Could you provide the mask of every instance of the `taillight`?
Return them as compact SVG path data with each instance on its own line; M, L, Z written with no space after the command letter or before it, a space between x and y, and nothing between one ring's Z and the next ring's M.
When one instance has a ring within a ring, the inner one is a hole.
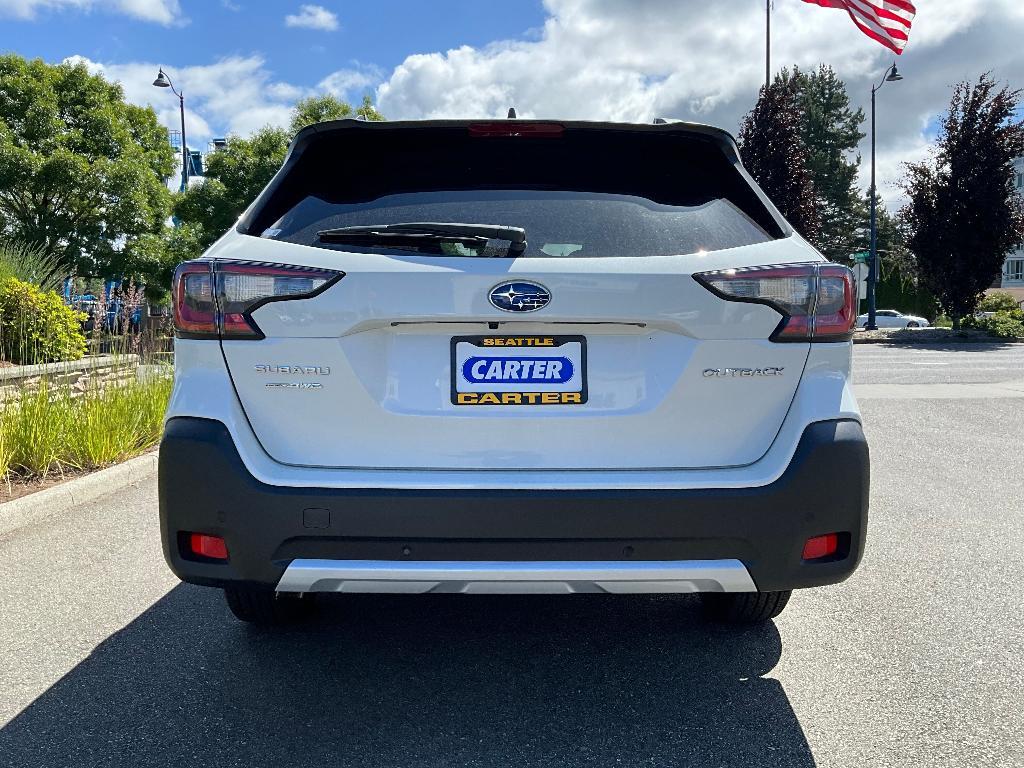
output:
M264 304L274 301L310 298L320 293L343 276L342 272L317 268L253 262L209 261L193 261L179 265L174 278L174 319L178 335L187 338L219 337L234 339L263 339L264 335L251 317L251 313Z
M218 304L221 320L221 331L223 338L263 338L263 334L250 316L253 311L264 304L275 301L309 298L323 291L330 284L341 276L339 272L308 267L236 262L214 262Z
M770 338L777 342L826 342L850 340L855 322L856 297L853 273L848 268L833 264L800 264L742 268L700 273L693 275L700 284L725 300L764 304L780 312L784 317Z
M194 261L181 264L176 269L173 282L174 314L175 327L179 335L190 337L217 336L217 314L213 288L213 276L209 262Z

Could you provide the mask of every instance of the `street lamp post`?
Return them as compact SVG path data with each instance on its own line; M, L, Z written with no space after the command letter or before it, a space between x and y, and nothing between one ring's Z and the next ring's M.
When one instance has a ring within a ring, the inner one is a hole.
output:
M879 269L877 246L876 174L876 92L887 82L895 82L903 79L894 63L886 72L879 84L872 87L871 96L871 171L870 196L870 244L869 267L867 286L868 310L868 321L866 326L867 330L877 330L876 315L876 292Z
M157 78L152 83L155 87L165 88L169 87L174 94L179 98L181 125L182 163L181 181L180 190L184 192L187 188L188 174L188 166L189 162L185 131L184 97L182 92L177 92L169 78L160 67Z

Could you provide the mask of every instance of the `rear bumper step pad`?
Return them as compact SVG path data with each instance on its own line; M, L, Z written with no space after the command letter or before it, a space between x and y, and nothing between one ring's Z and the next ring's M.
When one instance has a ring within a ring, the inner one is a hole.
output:
M426 593L517 594L608 593L614 594L720 592L752 592L757 590L746 568L737 560L713 560L625 562L434 562L354 561L297 559L291 562L275 589L280 592Z

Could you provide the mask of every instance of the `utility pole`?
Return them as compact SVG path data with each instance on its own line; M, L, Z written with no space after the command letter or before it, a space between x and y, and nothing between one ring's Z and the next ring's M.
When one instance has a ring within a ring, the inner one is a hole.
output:
M877 246L876 174L876 92L887 82L895 82L903 79L894 63L886 72L879 84L872 87L871 96L871 180L869 193L870 197L870 245L869 268L867 283L868 317L866 328L870 330L877 330L876 313L876 298L879 269Z
M772 0L766 0L766 69L765 84L766 90L770 84L771 78L771 6Z

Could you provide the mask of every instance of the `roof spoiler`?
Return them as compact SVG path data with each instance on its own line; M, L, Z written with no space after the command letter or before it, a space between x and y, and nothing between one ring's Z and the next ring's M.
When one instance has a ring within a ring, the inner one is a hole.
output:
M302 153L315 137L322 137L327 134L340 134L351 131L395 131L423 129L468 128L473 125L485 122L495 122L494 118L442 120L372 121L346 118L339 120L327 121L313 124L299 131L293 139L285 163ZM738 151L735 139L730 132L713 126L671 118L657 117L650 123L636 123L542 119L532 120L519 118L521 122L559 123L568 131L587 130L606 130L646 132L677 131L702 136L718 144L730 158L738 160Z

